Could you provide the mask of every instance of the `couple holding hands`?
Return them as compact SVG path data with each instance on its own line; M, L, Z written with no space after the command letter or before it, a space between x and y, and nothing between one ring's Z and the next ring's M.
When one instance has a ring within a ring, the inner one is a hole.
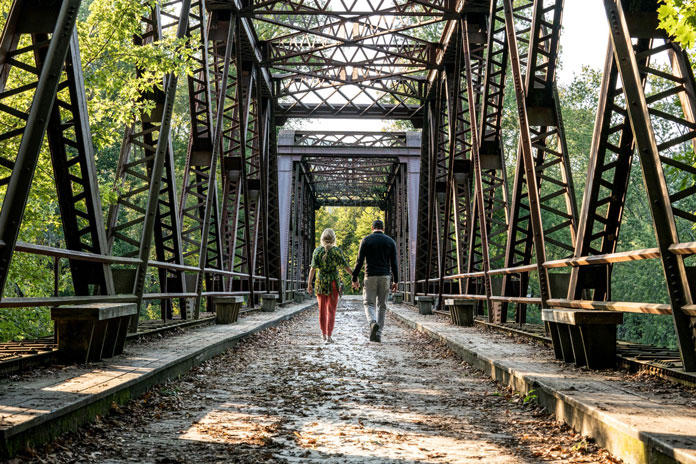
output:
M398 280L398 254L395 241L384 233L384 224L382 220L375 220L372 224L372 233L362 239L355 267L352 271L341 250L336 245L336 237L333 229L325 229L321 236L321 245L313 251L307 288L310 294L316 290L319 308L319 317L323 340L329 343L333 342L332 336L339 293L339 269L352 275L352 286L355 290L360 288L358 277L364 263L366 263L365 275L363 283L363 304L367 321L370 325L370 341L381 342L382 329L384 325L387 306L386 301L390 291L396 291ZM313 285L317 275L317 286Z

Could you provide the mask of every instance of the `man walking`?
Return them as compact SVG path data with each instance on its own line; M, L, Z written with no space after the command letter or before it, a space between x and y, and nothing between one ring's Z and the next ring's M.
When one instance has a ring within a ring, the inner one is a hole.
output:
M384 224L382 220L375 220L372 225L372 233L361 240L357 261L352 277L352 284L355 289L359 289L358 277L364 261L366 261L366 266L363 293L363 303L367 319L370 324L370 341L381 342L381 336L384 325L387 306L386 302L390 289L396 292L398 281L398 255L395 241L384 233ZM390 275L394 275L390 286Z

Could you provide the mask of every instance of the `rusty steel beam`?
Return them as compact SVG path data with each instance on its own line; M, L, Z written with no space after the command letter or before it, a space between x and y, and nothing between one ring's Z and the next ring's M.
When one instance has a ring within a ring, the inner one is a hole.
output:
M526 37L518 32L518 43L527 43L526 58L522 71L525 75L524 93L527 107L538 183L535 189L539 192L540 206L545 214L544 238L548 253L553 257L567 257L574 249L578 215L569 157L556 83L556 73L563 6L563 0L535 0L522 9L518 8L515 15L518 31L529 31ZM518 157L511 204L510 225L504 261L505 267L522 266L531 263L533 243L531 231L532 226L528 212L529 200L527 192L530 187L522 167L521 147L518 146ZM529 283L528 275L503 277L502 296L526 295ZM526 306L518 303L515 314L517 322L524 323L526 318ZM502 322L507 314L507 305L503 305ZM554 287L563 287L565 280Z

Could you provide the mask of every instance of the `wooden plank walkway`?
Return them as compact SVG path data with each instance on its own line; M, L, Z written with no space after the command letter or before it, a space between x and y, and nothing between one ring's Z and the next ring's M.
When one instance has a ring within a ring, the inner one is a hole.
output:
M151 386L175 377L193 367L233 346L240 339L275 325L296 315L315 304L314 299L301 303L278 308L275 312L268 313L258 311L247 315L235 324L210 326L192 329L180 334L136 344L127 344L124 354L101 362L85 365L40 369L22 377L16 376L0 379L0 457L12 455L21 449L46 441L95 417L108 411L113 402L122 403L144 392Z
M458 327L449 323L449 319L438 315L422 316L412 307L404 305L391 305L390 309L393 315L406 324L446 344L466 361L503 383L525 393L534 390L539 402L548 410L583 434L592 437L602 446L627 463L654 463L673 462L696 463L696 400L692 393L679 386L662 382L662 386L657 388L654 380L633 379L625 373L612 371L594 372L570 366L555 360L551 349L520 342L509 336L484 331L475 327Z

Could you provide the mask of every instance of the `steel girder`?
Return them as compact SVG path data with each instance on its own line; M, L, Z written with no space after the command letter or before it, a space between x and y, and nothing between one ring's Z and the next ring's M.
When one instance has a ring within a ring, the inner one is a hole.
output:
M418 122L422 117L422 101L426 90L428 74L437 68L437 59L441 51L437 41L445 21L456 16L455 2L442 0L437 2L404 1L362 5L358 1L329 6L328 2L283 0L271 2L251 2L244 12L255 24L266 50L263 63L272 73L279 118L298 117L372 117L382 119L406 119Z
M551 257L564 258L573 253L578 213L565 134L556 85L557 58L563 5L563 0L534 1L523 13L517 8L514 15L518 28L529 32L526 61L521 64L521 71L525 77L524 96L527 108L537 181L537 187L541 208L545 213L544 242ZM529 265L532 259L531 221L528 192L529 186L522 167L523 159L522 145L518 145L518 158L511 205L510 233L508 237L505 258L505 268ZM503 277L502 294L508 296L526 295L529 283L528 273L519 276L507 275ZM564 293L567 289L567 275L552 275L553 287ZM516 321L522 323L526 321L525 303L517 304ZM499 320L506 321L507 310L505 304ZM518 43L524 41L520 36Z

